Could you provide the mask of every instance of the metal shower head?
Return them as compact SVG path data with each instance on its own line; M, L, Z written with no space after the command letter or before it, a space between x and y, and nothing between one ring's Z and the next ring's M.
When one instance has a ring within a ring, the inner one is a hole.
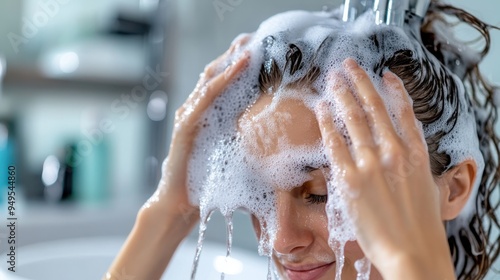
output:
M404 25L405 18L407 11L421 18L424 17L430 4L430 0L344 0L343 20L347 22L355 20L360 15L367 11L372 10L375 14L375 19L377 24L383 24L400 26Z

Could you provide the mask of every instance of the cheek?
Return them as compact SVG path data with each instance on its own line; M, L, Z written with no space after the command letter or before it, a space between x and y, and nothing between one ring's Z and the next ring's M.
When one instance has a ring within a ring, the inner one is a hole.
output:
M355 261L364 257L364 255L360 247L356 241L350 241L346 243L345 248L345 253L346 257L350 262L354 263Z
M364 255L361 249L356 241L350 241L345 244L344 251L345 261L343 270L343 274L346 275L351 275L352 279L355 279L355 275L357 274L357 271L355 267L355 262L361 259L365 256ZM374 278L369 278L372 279Z
M329 235L328 226L328 220L325 209L325 204L319 204L321 205L309 206L312 209L308 209L305 224L306 222L313 231L314 231L316 236L324 240L328 240Z

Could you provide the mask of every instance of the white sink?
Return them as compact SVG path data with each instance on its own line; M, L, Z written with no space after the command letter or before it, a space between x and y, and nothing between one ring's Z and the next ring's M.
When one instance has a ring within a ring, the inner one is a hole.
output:
M9 272L3 264L0 270L0 279L13 280L78 280L101 279L106 270L121 247L125 239L124 237L101 237L93 238L70 239L31 245L19 248L16 254L17 258L16 273ZM258 256L258 253L233 247L231 264L225 268L229 269L225 279L245 280L266 279L267 271L267 258ZM224 259L226 249L222 244L205 242L197 274L197 279L209 280L214 279L220 279L220 271L225 264ZM179 247L162 279L173 279L177 280L190 279L191 268L196 246L193 241L187 240ZM126 268L122 273L123 279L136 280L141 280L127 274ZM237 273L232 275L228 273Z

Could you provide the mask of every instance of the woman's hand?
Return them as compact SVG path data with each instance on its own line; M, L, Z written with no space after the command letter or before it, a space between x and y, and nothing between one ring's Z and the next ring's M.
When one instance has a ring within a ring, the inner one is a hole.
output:
M162 167L162 177L156 191L140 210L134 227L125 244L109 269L104 279L109 280L119 279L119 275L127 275L135 279L159 279L163 273L178 245L194 226L199 216L197 207L190 205L187 188L187 171L189 158L193 142L197 132L199 119L214 100L242 70L247 64L249 60L249 54L245 51L233 64L228 66L222 73L218 73L218 69L223 69L223 65L237 48L248 41L249 36L243 36L223 55L207 66L196 87L182 107L176 111L175 124L169 154Z
M410 99L400 79L392 73L388 72L383 77L384 84L399 95L394 97L401 105L401 113L397 121L399 132L395 129L386 109L383 101L371 82L369 76L351 59L347 59L344 63L359 99L359 104L347 85L338 82L335 88L336 108L342 108L342 112L337 112L342 118L352 143L351 149L347 146L343 136L338 130L326 104L321 105L318 116L324 144L333 167L337 167L342 171L344 183L341 187L354 224L357 240L365 255L386 279L455 279L444 227L440 217L439 191L431 172L427 148L420 129L417 125Z
M187 170L189 157L198 128L198 122L206 110L227 86L241 71L247 65L250 55L246 52L232 64L220 73L216 73L234 52L248 41L251 36L245 35L234 43L229 50L207 66L201 75L196 87L187 100L176 112L173 134L168 156L163 163L162 170L162 177L156 191L143 207L142 212L147 213L153 212L154 219L162 220L166 217L181 218L190 227L199 219L199 211L198 207L190 205L187 190ZM158 215L164 217L156 217Z

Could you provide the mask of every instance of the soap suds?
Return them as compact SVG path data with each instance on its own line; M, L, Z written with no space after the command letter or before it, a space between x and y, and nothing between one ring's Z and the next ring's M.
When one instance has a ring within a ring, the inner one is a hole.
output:
M324 149L320 141L314 146L293 146L284 138L278 140L279 150L265 152L266 158L251 153L240 131L251 127L240 126L238 121L245 111L263 94L273 94L273 99L266 112L259 116L266 125L252 128L255 139L265 139L266 130L281 130L280 123L265 123L266 114L273 114L275 106L284 100L299 99L313 112L321 101L330 101L332 111L337 123L342 124L342 108L336 104L336 92L331 90L332 77L334 73L347 78L342 62L347 58L353 58L366 70L380 94L397 130L401 131L397 120L402 106L393 98L398 93L384 86L380 74L373 72L381 62L402 50L411 50L414 57L431 64L436 69L442 69L437 60L425 51L407 25L405 29L392 26L374 24L373 15L368 13L349 23L341 22L339 10L329 12L292 11L276 15L263 22L245 47L238 48L225 64L219 67L216 72L221 73L245 51L251 52L251 60L247 69L217 98L201 120L201 129L196 137L189 165L188 183L191 203L200 206L203 227L200 231L200 250L207 219L212 211L218 210L228 219L237 208L244 208L257 217L263 227L259 247L259 254L271 256L277 229L277 218L275 206L275 188L289 190L302 184L309 179L309 174L300 171L300 167L306 165L322 166L329 165ZM443 106L443 117L431 124L422 127L426 137L441 131L449 132L442 139L439 151L449 153L452 166L466 159L474 159L478 165L478 178L481 178L484 162L479 150L473 111L468 109L466 93L460 80L451 73L445 73L454 77L458 89L457 106ZM339 279L344 258L343 249L346 242L355 239L353 227L340 195L342 172L331 165L328 183L328 200L326 206L330 236L330 244L337 256L337 279ZM267 93L261 93L259 87L259 74L262 63L266 72L271 72L273 68L284 69L279 85L264 89ZM311 88L291 89L285 86L296 83L305 76L316 75ZM473 193L466 209L461 213L461 217L468 217L473 211L475 193ZM455 112L455 107L459 109L456 126L452 126L445 120ZM297 64L288 65L287 55L300 55ZM360 274L369 273L366 262L359 262ZM279 117L285 123L291 117L285 114ZM475 190L477 190L480 179L476 179ZM345 128L340 131L348 137ZM195 265L200 256L197 251Z

